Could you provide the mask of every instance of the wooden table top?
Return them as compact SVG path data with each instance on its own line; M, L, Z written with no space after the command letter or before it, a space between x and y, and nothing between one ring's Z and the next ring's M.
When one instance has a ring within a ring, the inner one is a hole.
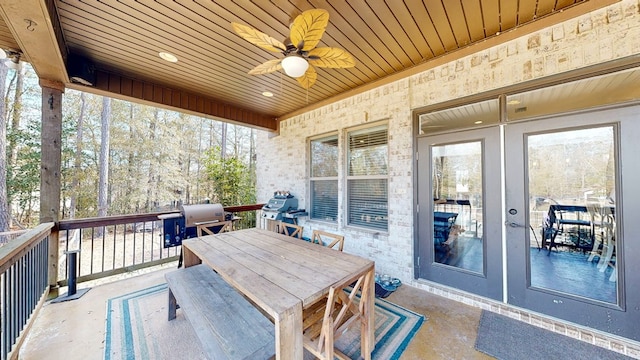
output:
M328 293L329 288L371 268L375 262L368 259L338 251L266 230L254 228L184 240L183 244L201 260L215 270L228 282L273 316L277 315L299 301L303 308L311 305ZM190 266L185 257L185 266Z

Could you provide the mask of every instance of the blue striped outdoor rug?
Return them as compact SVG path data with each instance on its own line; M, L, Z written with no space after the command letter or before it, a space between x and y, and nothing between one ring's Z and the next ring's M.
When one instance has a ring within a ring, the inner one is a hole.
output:
M168 294L166 284L161 284L107 300L107 305L104 360L181 359L204 359L200 345L188 321L178 312L177 318L171 321L167 321L167 312ZM387 301L377 298L375 304L375 331L376 345L372 355L372 359L389 360L398 359L425 319L423 315L417 314ZM360 357L360 344L359 327L355 326L336 341L336 347L355 360Z

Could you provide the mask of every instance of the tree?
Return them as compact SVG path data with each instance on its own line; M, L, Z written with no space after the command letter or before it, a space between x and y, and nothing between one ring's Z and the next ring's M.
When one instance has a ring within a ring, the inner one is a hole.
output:
M42 91L38 84L38 79L32 68L26 63L20 63L19 69L14 72L9 69L9 74L14 73L4 95L6 125L7 167L6 171L7 193L7 200L12 224L25 228L37 224L38 218L31 215L37 212L37 191L40 185L40 163L41 95Z
M7 193L7 159L6 142L7 138L6 133L7 126L6 121L6 105L4 99L6 78L8 73L8 68L5 66L0 66L0 92L3 96L3 98L0 102L0 232L8 231L10 227L10 217ZM0 241L5 240L0 237Z
M109 176L108 178L109 168L109 122L111 115L111 99L107 97L103 97L103 104L101 116L101 135L100 158L99 162L100 164L98 191L98 217L105 217L107 214L107 195Z
M206 170L208 178L212 182L215 196L214 201L222 204L225 206L230 206L255 203L255 184L252 183L252 176L248 170L249 166L243 163L242 160L235 156L229 156L223 157L220 149L216 147L208 151L207 158L205 162Z
M154 204L156 199L154 195L154 190L157 186L156 179L156 173L157 153L154 151L152 151L151 159L148 171L147 194L146 200L146 204L145 208L150 209ZM159 118L159 110L155 109L153 116L149 125L149 138L153 143L157 142L156 139L157 125Z
M22 113L22 99L24 87L24 78L26 67L19 64L19 69L16 71L14 76L16 81L14 96L12 116L10 129L14 130L20 128ZM17 145L15 140L8 139L10 140L7 145L8 161L9 168L15 165L17 161Z
M78 186L80 181L80 175L82 163L82 155L83 133L83 126L84 116L86 109L85 95L81 92L80 97L80 113L78 117L76 136L76 148L73 169L73 180L70 187L75 190ZM77 199L77 193L73 190L71 193L69 217L71 219L75 218L75 214Z
M255 171L255 150L254 135L250 128L232 125L223 126L222 122L114 99L109 100L108 115L105 119L105 99L99 96L68 89L63 98L63 120L61 184L61 219L138 213L169 209L179 203L197 203L206 198L215 199L221 192L210 178L205 163L213 146L219 155L230 154L246 167L245 172L252 177ZM41 93L36 74L27 63L24 73L24 91L20 91L18 75L13 77L4 93L6 107L3 111L7 124L7 157L15 153L14 161L8 161L6 191L11 214L28 227L37 224L40 169ZM224 133L227 146L224 153L220 145ZM234 184L234 188L239 189L244 185Z

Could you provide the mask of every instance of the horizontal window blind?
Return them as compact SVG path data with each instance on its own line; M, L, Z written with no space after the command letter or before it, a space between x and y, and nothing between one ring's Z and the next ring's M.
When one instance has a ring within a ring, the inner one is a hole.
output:
M331 222L336 222L338 213L338 180L311 180L311 207L310 218L320 220Z
M387 231L388 223L388 207L387 179L356 179L348 181L349 224L352 225L365 227Z
M386 125L349 132L348 137L348 159L347 192L348 225L351 225L386 231L388 227L388 142L388 130Z
M349 176L374 175L386 175L388 170L388 155L387 146L388 132L386 128L381 129L377 128L370 132L364 133L358 132L349 135Z
M327 137L311 140L310 145L310 218L312 219L330 222L337 222L338 212L338 135L333 135Z

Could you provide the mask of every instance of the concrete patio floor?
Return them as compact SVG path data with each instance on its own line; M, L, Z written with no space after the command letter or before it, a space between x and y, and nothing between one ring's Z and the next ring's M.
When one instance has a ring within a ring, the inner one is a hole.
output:
M110 298L159 284L164 282L164 274L175 269L177 264L172 263L161 267L157 267L124 279L120 279L106 283L107 279L91 284L78 284L78 290L90 286L90 290L79 299L55 303L48 302L43 306L19 355L19 359L26 360L47 359L82 360L103 358L106 308L106 300ZM426 316L426 320L402 355L401 359L494 359L475 350L474 345L476 339L481 310L476 308L405 285L385 299ZM61 294L65 295L67 289L62 289Z

